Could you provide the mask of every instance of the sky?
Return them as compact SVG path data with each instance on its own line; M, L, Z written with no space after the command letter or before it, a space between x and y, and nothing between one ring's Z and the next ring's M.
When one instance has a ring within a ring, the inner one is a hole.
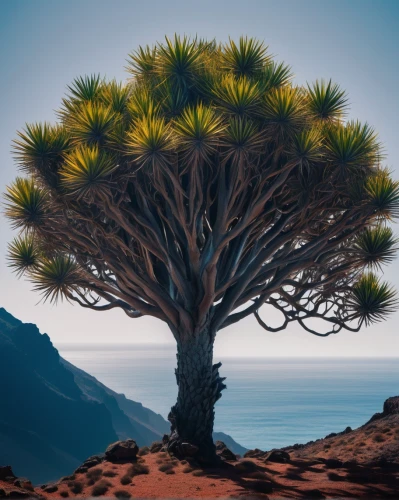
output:
M27 122L55 121L54 110L58 108L67 86L77 76L95 73L122 81L128 77L124 69L128 53L141 45L152 44L176 33L226 41L246 34L264 41L275 58L292 66L296 83L303 84L319 78L332 79L346 89L351 104L349 118L366 121L377 130L386 154L386 165L392 169L395 178L399 178L399 142L397 121L399 114L399 0L334 0L284 0L240 0L168 0L112 0L2 0L0 7L0 193L18 174L11 152L12 141ZM66 342L173 343L171 334L162 322L151 318L129 319L122 311L95 312L64 303L54 306L48 303L43 304L30 283L16 278L8 268L6 259L7 243L14 237L4 216L0 214L0 305L23 321L37 324L42 332L47 332L56 346ZM399 312L384 322L356 333L347 332L325 338L318 338L293 325L285 331L273 334L263 330L252 316L220 332L215 345L216 354L227 356L399 356ZM399 289L399 261L385 269L385 277ZM278 319L277 313L263 307L261 315L275 323Z

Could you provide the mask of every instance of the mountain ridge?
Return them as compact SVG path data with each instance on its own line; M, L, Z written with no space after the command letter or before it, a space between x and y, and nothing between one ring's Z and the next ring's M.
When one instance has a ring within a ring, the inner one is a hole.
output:
M145 407L140 403L131 400L107 387L95 378L62 358L47 334L41 334L36 325L22 322L4 309L0 308L0 392L0 399L3 403L0 415L0 464L11 464L18 476L26 476L36 483L49 481L70 473L87 457L103 451L108 444L119 439L134 438L142 447L158 440L169 431L169 423L160 415ZM242 454L247 450L223 433L214 433L215 440L223 438L236 453Z

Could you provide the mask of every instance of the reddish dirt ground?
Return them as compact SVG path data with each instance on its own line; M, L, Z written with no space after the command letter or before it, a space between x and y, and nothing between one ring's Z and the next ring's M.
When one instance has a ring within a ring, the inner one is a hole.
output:
M328 498L333 499L350 499L399 498L399 396L385 401L383 413L374 416L372 421L355 430L318 440L312 443L286 448L290 458L286 463L277 463L270 460L266 452L256 450L246 453L247 457L228 462L218 469L203 469L192 460L178 460L163 452L151 453L141 448L136 461L116 463L105 460L100 463L98 459L82 472L77 472L54 483L33 488L30 483L20 478L0 482L0 498L13 498L34 496L49 500L61 498L88 498L98 496L110 498L225 498L302 499Z
M76 473L44 488L35 488L34 494L48 499L63 498L87 498L95 496L127 498L233 498L242 497L279 499L330 498L399 498L399 466L396 470L362 465L346 464L337 468L331 468L318 460L293 458L287 463L278 463L266 462L262 459L244 459L226 464L224 468L203 470L197 467L190 467L188 463L175 460L164 453L151 453L139 458L137 463L132 462L116 464L106 461L90 469L84 473ZM24 491L1 481L0 486L5 492L14 491L11 496L16 497L18 489L23 496ZM134 470L138 465L143 473L136 475Z

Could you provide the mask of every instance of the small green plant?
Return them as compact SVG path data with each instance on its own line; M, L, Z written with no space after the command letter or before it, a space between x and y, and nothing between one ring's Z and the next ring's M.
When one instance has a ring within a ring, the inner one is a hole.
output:
M127 498L131 498L131 494L128 491L124 490L118 490L114 492L115 497L118 498L124 499Z
M123 485L127 485L131 483L132 481L132 479L130 475L126 474L125 475L121 477L120 482Z
M92 489L91 494L94 496L101 496L105 494L108 490L111 485L111 483L103 479L104 480L100 480Z
M149 470L148 466L144 465L141 463L133 463L128 469L126 474L132 477L139 475L145 474L149 474Z
M173 465L169 463L165 463L165 464L159 466L158 470L162 472L165 472L173 469L174 466Z
M385 441L386 440L385 436L381 435L383 434L378 433L373 436L373 441L378 442L376 443L381 443Z
M79 481L70 481L69 483L68 481L68 486L73 494L80 494L83 490L83 483Z

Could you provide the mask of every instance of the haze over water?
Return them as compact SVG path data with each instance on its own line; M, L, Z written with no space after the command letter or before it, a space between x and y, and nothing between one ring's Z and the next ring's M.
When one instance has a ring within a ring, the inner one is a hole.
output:
M399 393L399 359L331 358L220 358L223 364L220 371L226 379L227 388L216 406L215 430L230 434L237 442L248 448L260 448L265 450L314 440L333 432L340 432L348 426L355 428L363 424L375 413L381 411L384 400ZM61 356L87 372L112 389L166 417L176 399L177 389L174 372L176 362L175 349L171 345L71 344L56 344Z

